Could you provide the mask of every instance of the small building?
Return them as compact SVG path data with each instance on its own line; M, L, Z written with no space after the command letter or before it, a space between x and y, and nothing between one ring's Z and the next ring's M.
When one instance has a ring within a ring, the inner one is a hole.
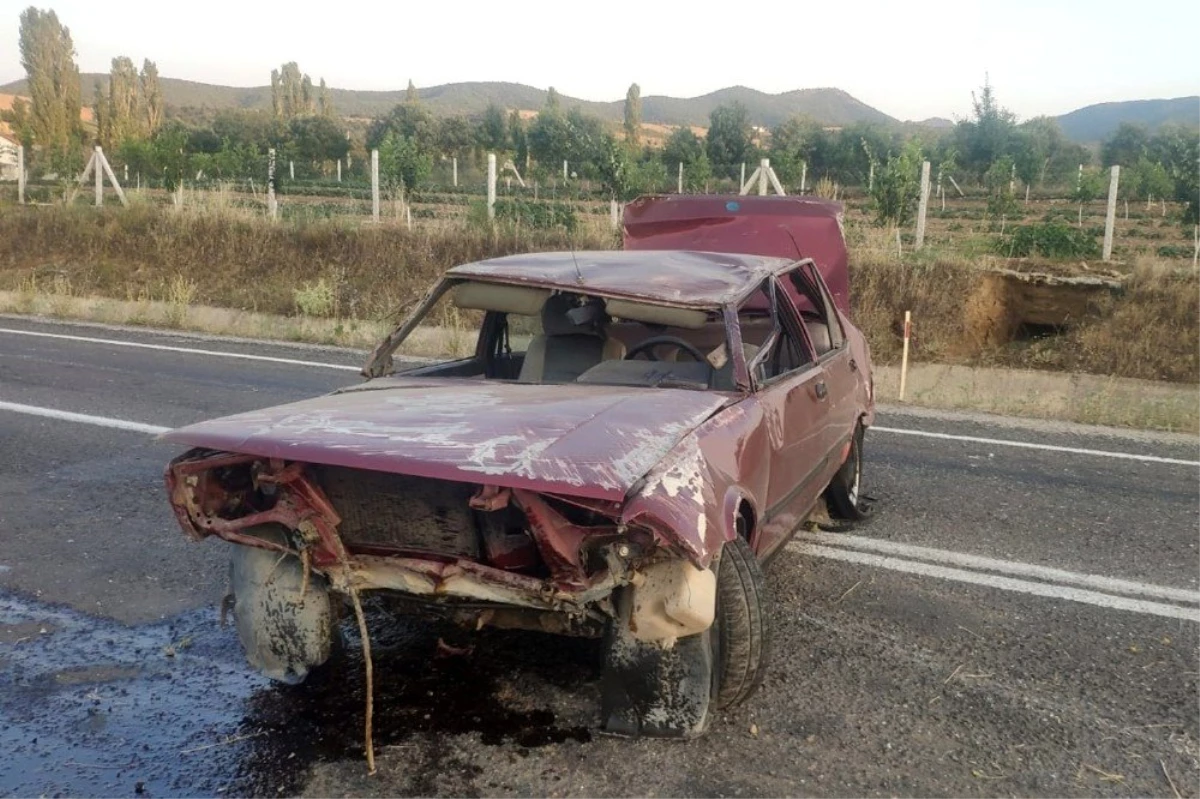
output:
M18 143L13 137L0 132L0 180L17 180L17 169L18 158L17 153Z

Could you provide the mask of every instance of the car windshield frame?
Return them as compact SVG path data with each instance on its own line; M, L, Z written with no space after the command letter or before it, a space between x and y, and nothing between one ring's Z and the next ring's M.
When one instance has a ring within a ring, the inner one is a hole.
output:
M447 274L438 280L408 313L402 322L380 341L372 351L360 373L369 380L385 376L424 373L438 366L473 361L486 362L488 345L495 332L496 319L505 315L492 311L487 311L477 330L473 354L459 358L451 356L439 357L437 363L416 365L400 369L395 368L396 353L415 332L422 327L422 323L455 286L470 282L500 286L531 285L514 281L480 276L462 276ZM703 387L694 389L721 392L734 391L744 393L750 390L749 374L742 352L737 310L739 302L699 306L689 303L673 303L637 295L623 295L612 292L590 291L584 286L537 286L555 293L571 293L608 300L622 300L684 311L702 311L716 315L721 323L727 357L732 360L732 386L723 388ZM668 379L649 387L683 387L674 381ZM446 375L451 378L463 375Z

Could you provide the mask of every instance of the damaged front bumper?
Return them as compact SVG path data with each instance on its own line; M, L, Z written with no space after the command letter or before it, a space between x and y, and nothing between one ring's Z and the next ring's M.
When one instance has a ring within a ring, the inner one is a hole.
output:
M602 623L616 614L611 599L614 590L628 585L639 598L631 622L637 639L670 645L679 638L700 632L712 622L711 570L699 569L666 548L656 531L620 524L621 507L613 503L553 496L489 485L476 486L468 501L483 540L478 559L407 550L401 537L392 548L345 541L339 530L343 520L307 464L195 449L170 462L164 476L174 512L185 533L197 540L213 535L232 543L294 554L308 567L324 575L334 592L386 591L429 603L452 604L479 611L459 614L478 625L523 626L512 610L528 611L529 627L588 635L597 635ZM512 530L494 531L487 518L510 510L518 512L527 554L514 550ZM284 537L260 534L263 527L282 528ZM548 623L546 613L564 617Z

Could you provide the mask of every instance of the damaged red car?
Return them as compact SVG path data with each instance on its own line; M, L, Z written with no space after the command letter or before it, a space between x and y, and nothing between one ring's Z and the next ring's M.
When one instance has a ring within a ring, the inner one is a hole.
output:
M463 623L604 638L601 728L624 735L693 736L705 730L714 712L747 699L763 680L769 649L767 597L760 567L817 508L851 520L859 516L863 432L874 420L869 350L811 258L687 250L631 249L516 255L450 268L405 322L377 346L364 369L365 382L316 398L171 430L165 438L192 448L171 462L165 475L171 502L183 530L197 539L214 535L232 544L232 588L238 632L251 663L272 678L296 682L331 656L343 603L376 591L409 612ZM405 361L406 342L451 334L471 341L464 356L433 363ZM741 199L714 206L713 219L745 211Z

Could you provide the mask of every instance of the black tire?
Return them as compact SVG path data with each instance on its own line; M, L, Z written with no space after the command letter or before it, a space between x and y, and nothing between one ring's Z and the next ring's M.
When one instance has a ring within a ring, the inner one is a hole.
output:
M863 437L864 429L860 423L856 428L851 441L851 448L846 460L829 485L825 493L831 516L840 520L857 521L866 518L867 513L862 500Z
M719 708L730 708L748 699L759 687L763 679L769 652L769 625L765 611L766 593L764 576L754 553L745 539L739 537L726 543L722 549L717 572L717 593L713 641L715 652L714 679L716 683L716 703Z
M233 613L238 635L249 662L264 675L279 682L297 684L328 662L335 651L338 637L337 608L327 581L321 574L311 571L305 587L301 562L297 557L274 550L238 544L231 544L230 582L234 598ZM289 544L285 532L276 526L266 525L249 529L246 533L283 545Z

